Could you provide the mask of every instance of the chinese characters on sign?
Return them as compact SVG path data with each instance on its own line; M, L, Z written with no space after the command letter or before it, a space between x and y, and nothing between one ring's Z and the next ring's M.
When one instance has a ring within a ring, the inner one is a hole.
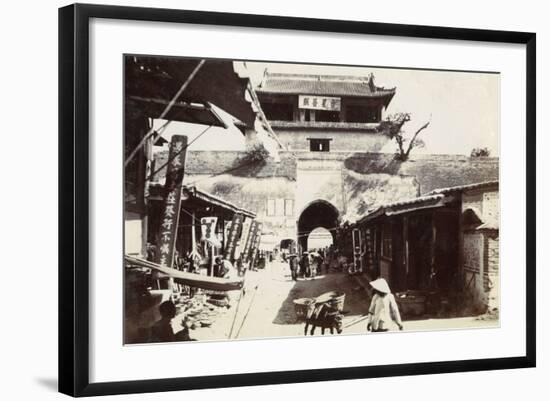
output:
M261 237L262 229L262 223L260 222L254 222L256 223L253 228L254 228L253 235L250 242L250 246L248 258L251 262L253 262L256 251L259 246Z
M217 217L202 217L201 220L201 230L202 236L201 240L211 242L209 243L217 245L218 240L217 239L215 230L217 223Z
M166 176L164 205L161 220L158 244L158 263L163 266L172 267L178 226L181 203L181 194L182 190L181 185L183 180L187 140L187 136L174 135L172 138L169 153Z
M235 213L232 220L228 235L227 242L224 253L224 258L228 259L232 261L235 259L235 253L236 245L241 233L244 220L244 216L239 213Z
M362 245L362 232L358 229L353 229L352 234L353 250L354 264L356 271L363 271Z
M332 111L340 111L341 107L341 98L337 97L314 96L304 95L299 95L299 108L302 109L327 110Z
M254 241L255 233L257 229L258 222L254 219L250 224L249 231L248 229L248 234L246 237L246 241L243 248L242 249L242 261L246 263L249 259L250 251L252 242Z

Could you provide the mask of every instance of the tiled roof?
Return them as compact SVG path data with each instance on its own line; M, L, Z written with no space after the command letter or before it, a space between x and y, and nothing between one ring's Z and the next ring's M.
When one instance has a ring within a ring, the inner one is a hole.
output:
M246 209L240 207L233 203L218 196L216 196L203 190L199 190L194 186L183 186L191 195L204 201L211 204L219 206L223 208L232 212L237 212L241 213L247 217L254 218L256 217L256 213ZM150 187L151 195L151 199L160 199L160 193L164 186L158 183L153 183Z
M487 189L494 188L498 189L499 184L499 180L491 180L493 181L488 181L470 184L463 185L436 189L432 191L425 195L446 194L450 193L455 192L479 189Z
M387 97L391 99L395 93L395 88L388 89L374 85L369 85L369 77L331 76L333 75L305 75L283 74L267 74L260 86L255 89L259 93L284 94L301 94L333 96L376 97Z
M395 214L416 210L437 207L443 206L442 200L444 200L445 196L441 194L436 195L422 196L398 201L382 205L376 209L371 211L363 218L359 220L359 223L370 220L381 215L385 215L389 216Z

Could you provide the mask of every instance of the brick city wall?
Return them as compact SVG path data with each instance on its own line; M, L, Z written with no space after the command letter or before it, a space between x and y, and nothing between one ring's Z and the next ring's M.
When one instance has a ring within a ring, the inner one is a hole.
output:
M376 133L336 131L324 130L315 131L291 130L277 130L277 134L281 143L286 146L291 151L310 151L310 142L307 138L324 139L332 139L330 142L330 151L350 151L355 150L359 152L379 152L387 143L390 139L387 135Z

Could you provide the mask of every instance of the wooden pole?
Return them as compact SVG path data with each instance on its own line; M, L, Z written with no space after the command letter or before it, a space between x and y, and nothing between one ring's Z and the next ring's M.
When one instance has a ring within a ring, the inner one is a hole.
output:
M435 267L436 259L436 243L437 239L436 218L436 212L432 212L432 225L431 248L431 263L430 278L430 282L432 285L434 284L432 280L434 280L436 271L436 265Z
M168 113L178 99L193 79L200 69L204 64L206 60L202 59L198 64L190 75L180 88L160 115L157 119L163 119ZM132 151L128 157L125 161L124 166L126 169L130 162L147 140L153 135L154 131L153 126L151 126L145 135L137 146Z
M369 314L366 314L359 317L344 325L343 327L346 328L350 327L362 321L366 320L369 316Z
M408 223L408 217L404 216L403 217L403 238L404 248L403 261L407 277L408 279L409 267L409 252Z
M210 276L213 276L214 274L214 247L211 243L210 245Z
M251 300L247 310L239 327L235 336L234 339L236 339L238 338L246 320L253 304L255 296L256 296L259 285L256 285L254 289L254 292Z
M238 302L236 308L232 323L228 337L228 339L231 339L233 332L235 324L238 314L240 308L241 302L244 297L244 290L245 288L243 283L243 286L241 290Z

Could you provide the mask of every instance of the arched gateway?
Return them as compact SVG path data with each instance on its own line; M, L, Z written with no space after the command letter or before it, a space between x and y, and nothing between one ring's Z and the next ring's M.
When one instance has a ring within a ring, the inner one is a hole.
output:
M310 233L315 229L319 227L322 227L328 230L331 234L334 242L335 238L335 229L338 227L339 223L340 214L336 207L329 202L324 200L315 200L305 207L301 213L298 220L298 242L300 251L303 251L307 249L307 240Z

